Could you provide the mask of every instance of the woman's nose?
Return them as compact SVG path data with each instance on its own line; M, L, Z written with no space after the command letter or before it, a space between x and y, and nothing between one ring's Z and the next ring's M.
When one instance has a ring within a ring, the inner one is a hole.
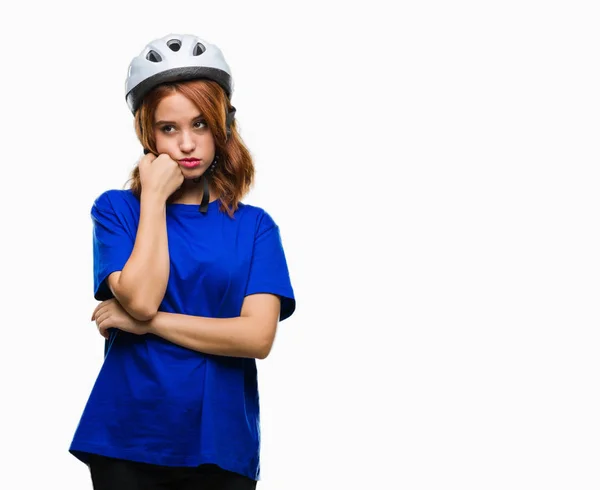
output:
M180 143L180 148L182 152L186 152L187 153L191 152L195 149L195 145L193 137L188 132L184 132L183 131L182 136Z

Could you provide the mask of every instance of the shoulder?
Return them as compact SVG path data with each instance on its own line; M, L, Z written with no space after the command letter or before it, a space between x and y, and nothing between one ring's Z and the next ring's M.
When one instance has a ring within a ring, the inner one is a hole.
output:
M123 224L127 222L133 224L139 219L140 207L139 201L130 189L121 190L119 189L110 189L103 192L96 197L91 207L90 213L92 218L95 222L103 222L115 224L119 223Z
M262 207L240 202L238 205L238 211L245 221L251 222L254 228L255 235L258 236L267 231L277 226L277 225L272 215Z
M104 191L94 199L92 206L92 212L99 210L111 210L115 211L123 208L124 207L129 207L137 201L137 199L130 189L120 190L122 189L110 189Z

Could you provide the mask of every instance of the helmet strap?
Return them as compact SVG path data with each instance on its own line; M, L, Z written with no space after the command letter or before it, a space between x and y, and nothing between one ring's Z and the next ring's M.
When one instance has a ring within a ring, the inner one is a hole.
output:
M201 203L199 209L200 212L204 214L208 211L208 207L210 194L209 185L209 177L213 174L219 159L219 155L215 153L215 157L209 168L208 168L202 176L192 179L194 183L198 183L201 179L203 182L203 194Z
M201 213L206 214L208 210L209 198L209 193L210 195L209 189L208 178L204 178L203 181L203 195L199 210Z
M229 109L228 112L226 116L226 129L227 138L228 140L231 135L231 126L233 122L234 116L235 118L236 109L233 105L230 111Z

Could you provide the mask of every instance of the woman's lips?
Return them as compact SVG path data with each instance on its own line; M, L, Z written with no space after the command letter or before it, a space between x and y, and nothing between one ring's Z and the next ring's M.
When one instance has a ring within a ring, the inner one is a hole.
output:
M201 160L195 159L191 159L187 160L180 160L179 163L182 166L186 168L193 168L197 166L201 163Z

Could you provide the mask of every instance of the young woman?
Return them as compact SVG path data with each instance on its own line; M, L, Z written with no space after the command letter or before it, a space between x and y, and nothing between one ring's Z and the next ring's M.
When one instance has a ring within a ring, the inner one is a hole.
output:
M73 438L69 452L90 466L94 489L217 489L239 490L254 489L260 476L260 425L256 359L264 359L272 347L278 322L288 318L295 311L295 300L278 226L270 215L261 208L240 202L253 183L254 164L236 129L235 110L230 101L233 90L232 74L219 48L193 35L170 35L152 42L130 64L126 86L126 100L135 118L136 133L146 153L132 173L131 186L125 190L107 190L96 199L90 212L93 220L94 296L100 302L91 316L105 340L105 358Z

